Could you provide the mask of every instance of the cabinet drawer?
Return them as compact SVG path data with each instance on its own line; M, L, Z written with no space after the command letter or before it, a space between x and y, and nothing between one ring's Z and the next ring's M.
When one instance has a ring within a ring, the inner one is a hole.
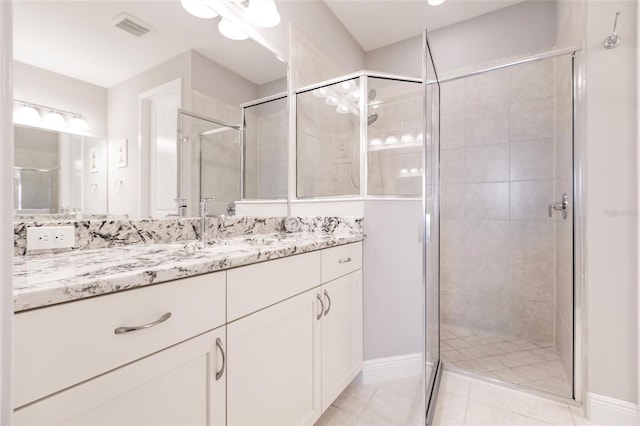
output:
M312 288L320 284L320 263L321 255L318 251L262 263L233 269L227 272L227 320L232 321Z
M170 282L21 313L15 314L15 407L18 407L192 337L223 325L225 321L225 271ZM167 312L171 312L171 317L163 322L148 328L120 334L114 334L117 327L145 325L158 320Z
M362 242L339 246L328 249L322 251L322 269L321 278L323 283L327 282L344 275L362 268Z

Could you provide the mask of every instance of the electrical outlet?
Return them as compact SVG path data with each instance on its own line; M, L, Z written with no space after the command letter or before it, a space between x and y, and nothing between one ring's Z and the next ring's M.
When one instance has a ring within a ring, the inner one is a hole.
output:
M75 230L74 226L55 226L51 227L27 227L27 250L36 250L62 248L69 248L74 246L75 242Z

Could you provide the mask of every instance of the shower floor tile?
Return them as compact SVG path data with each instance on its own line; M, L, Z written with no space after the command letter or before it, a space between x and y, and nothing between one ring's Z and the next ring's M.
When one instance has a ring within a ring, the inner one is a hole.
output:
M566 397L572 397L571 384L566 375L558 355L554 347L512 337L483 333L460 327L442 324L441 342L441 356L446 365L493 379L547 392Z

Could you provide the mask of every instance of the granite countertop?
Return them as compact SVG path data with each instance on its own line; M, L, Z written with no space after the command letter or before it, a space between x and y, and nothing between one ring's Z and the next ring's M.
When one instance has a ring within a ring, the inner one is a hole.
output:
M132 245L110 248L72 251L63 253L19 256L14 257L14 311L17 312L168 281L284 257L363 240L363 234L355 232L335 233L321 233L266 234L215 239L204 245L196 241L141 245Z

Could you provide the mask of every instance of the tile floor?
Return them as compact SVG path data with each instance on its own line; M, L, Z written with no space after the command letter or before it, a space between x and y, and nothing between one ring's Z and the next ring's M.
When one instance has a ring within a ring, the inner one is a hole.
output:
M510 425L544 425L569 426L596 425L586 420L580 409L512 389L486 382L469 378L449 371L444 371L442 378L433 421L433 426L461 426L472 425L477 426Z
M351 383L329 408L325 412L317 422L316 426L347 426L357 425L361 426L415 425L424 425L424 387L422 378L413 377L373 384L359 384L355 382Z
M535 425L578 426L595 425L584 418L580 410L569 406L505 387L474 379L448 371L444 371L433 421L434 426L452 426ZM364 385L352 383L325 412L315 425L319 426L384 425L424 425L422 410L422 382L414 377L385 383Z
M567 377L555 347L506 336L478 332L460 327L442 324L441 329L441 357L447 366L482 375L488 378L495 379L542 391L548 392L568 398L572 397L571 384Z

